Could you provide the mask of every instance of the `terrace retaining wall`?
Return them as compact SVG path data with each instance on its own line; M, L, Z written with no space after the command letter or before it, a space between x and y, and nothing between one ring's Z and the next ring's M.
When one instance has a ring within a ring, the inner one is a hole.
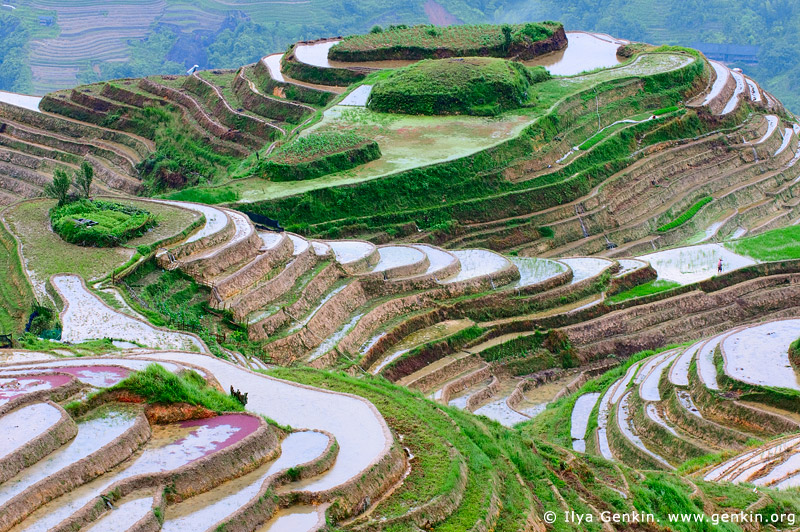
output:
M37 462L50 453L62 446L76 436L78 430L77 425L66 411L55 403L49 401L46 403L60 411L60 417L58 421L44 432L22 445L0 460L0 484L15 476L26 467Z
M122 498L136 491L147 489L160 491L165 487L170 486L170 492L167 497L170 503L175 503L213 488L226 481L248 473L257 468L261 463L276 458L280 452L276 429L267 424L263 419L258 418L259 428L241 440L227 447L170 471L137 475L117 482L108 487L107 491L117 497ZM95 520L107 510L106 502L99 496L79 510L53 530L53 532L68 532Z
M273 314L253 323L248 325L248 337L252 340L257 341L267 339L273 332L286 325L293 320L297 320L305 314L311 311L313 306L343 275L339 265L334 262L323 268L304 288L299 299L290 305L281 308Z
M267 116L274 119L295 123L301 122L307 115L316 112L313 108L287 100L271 97L255 92L251 89L249 81L244 76L244 69L240 68L237 72L233 82L233 91L239 98L244 108L263 116Z
M28 488L7 502L0 513L0 531L6 531L46 503L100 476L130 457L150 436L150 427L143 414L139 414L132 427L116 439L90 455L64 468L52 475Z
M291 256L294 248L293 242L288 237L284 237L275 247L262 251L250 262L226 277L214 283L216 301L212 301L212 308L214 303L221 302L232 297L246 288L253 285L270 271Z
M234 299L224 302L222 306L231 310L236 320L242 320L250 313L277 299L292 288L299 277L312 268L316 263L318 259L313 251L313 247L309 246L307 250L293 258L280 273L273 278L260 284L255 285L245 292L240 294Z
M420 315L411 317L401 323L376 341L374 345L369 348L359 362L359 366L365 370L371 366L379 359L393 346L411 333L436 324L446 319L444 313L439 309L435 309Z

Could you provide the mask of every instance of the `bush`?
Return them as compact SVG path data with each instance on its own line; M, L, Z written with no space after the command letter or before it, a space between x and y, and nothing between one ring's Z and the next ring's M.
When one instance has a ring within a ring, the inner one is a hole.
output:
M157 224L156 217L147 211L137 207L104 201L82 200L51 209L50 214L51 225L53 229L61 238L70 243L84 246L101 247L111 247L120 245L135 237L140 236ZM93 225L78 220L95 221Z
M277 149L265 160L259 164L258 173L272 180L282 181L312 179L324 175L349 169L381 157L381 153L378 145L374 140L349 132L331 131L311 134L305 137L301 137Z
M529 69L519 63L493 58L469 58L425 60L395 72L375 84L367 106L376 111L423 115L463 114L493 116L509 109L518 108L527 104L531 98L529 92L531 85L550 77L543 68Z

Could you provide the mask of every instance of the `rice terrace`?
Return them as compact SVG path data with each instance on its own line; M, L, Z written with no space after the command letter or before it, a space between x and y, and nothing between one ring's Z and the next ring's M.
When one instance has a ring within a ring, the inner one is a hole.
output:
M424 11L442 24L377 24L368 32L301 40L235 68L196 68L103 80L36 77L43 96L0 93L0 532L563 531L800 531L800 120L756 78L688 47L646 44L548 21L458 25L450 4L427 2ZM115 39L91 40L93 17L39 0L53 11L59 25L29 49L32 68L55 73L59 46L105 48L109 61L136 63ZM200 24L210 1L185 4L141 1L130 39L170 9L172 23ZM33 16L29 3L14 2L22 16Z

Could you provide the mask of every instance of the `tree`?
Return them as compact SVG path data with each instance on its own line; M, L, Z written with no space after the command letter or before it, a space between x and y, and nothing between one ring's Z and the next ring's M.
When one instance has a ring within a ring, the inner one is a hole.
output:
M58 168L54 170L53 181L45 186L44 191L48 197L58 200L58 206L61 207L69 202L69 192L72 185L72 178L63 170Z
M501 28L504 38L504 43L506 52L510 47L512 40L512 29L510 25L504 24Z
M82 163L79 171L75 172L74 179L74 185L78 191L78 195L82 198L90 199L92 181L93 183L94 172L93 168L88 161L84 160Z

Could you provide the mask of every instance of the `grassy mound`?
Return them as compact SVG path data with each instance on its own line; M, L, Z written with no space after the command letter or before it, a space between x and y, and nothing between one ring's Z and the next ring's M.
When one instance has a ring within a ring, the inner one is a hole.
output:
M555 22L543 22L512 25L464 25L441 27L431 25L403 26L392 26L385 30L376 26L370 34L349 36L330 49L329 59L345 61L366 61L396 59L421 59L463 56L483 56L506 57L523 56L527 58L559 49L562 45L563 26ZM554 41L551 46L544 45L546 40ZM550 39L557 33L557 39ZM564 36L563 44L567 44Z
M435 60L426 60L399 70L374 85L368 105L374 111L422 115L464 114L488 116L496 115L506 110L524 106L532 99L529 92L532 84L549 79L549 74L541 67L530 69L517 63L495 58L470 57Z
M196 406L201 406L217 412L230 411L240 411L244 409L237 400L209 386L203 378L193 370L177 376L156 364L151 364L142 371L135 372L108 390L111 391L125 390L143 398L149 403L160 403L164 404L185 403Z
M103 247L111 247L123 244L132 238L140 236L157 224L156 217L146 210L132 206L104 201L81 200L50 210L50 219L53 230L67 242L84 246Z
M264 161L259 165L258 174L275 181L287 181L311 179L324 175L346 170L379 158L381 154L378 144L374 140L349 132L330 131L311 134L297 139L277 149Z

